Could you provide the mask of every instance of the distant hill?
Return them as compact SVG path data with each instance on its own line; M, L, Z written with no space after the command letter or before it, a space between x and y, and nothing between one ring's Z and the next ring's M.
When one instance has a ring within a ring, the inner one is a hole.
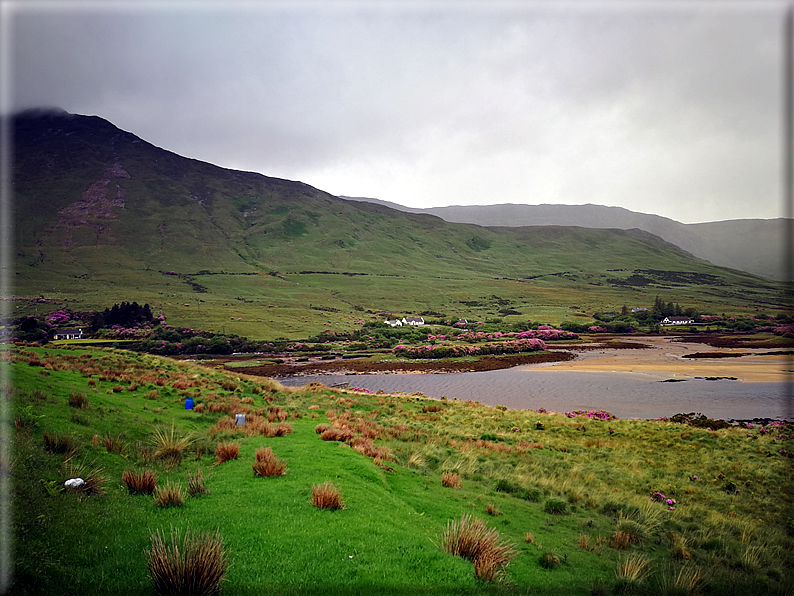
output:
M125 300L164 309L170 321L239 333L251 337L298 337L334 325L349 324L364 313L440 313L477 319L495 316L538 317L555 322L625 305L652 305L655 295L706 310L742 309L753 311L782 308L779 285L756 276L715 266L647 231L554 226L502 227L447 222L431 213L409 213L376 203L346 200L299 182L222 168L161 149L97 116L79 116L56 110L37 110L13 117L14 291L17 296L47 296L69 301L71 308L103 308ZM37 312L35 302L18 302L14 312Z
M692 224L685 224L661 216L634 212L623 208L594 205L539 205L505 204L482 206L453 206L416 209L381 200L366 198L342 197L348 199L372 202L413 213L423 213L435 215L449 222L468 223L486 226L541 226L545 225L578 226L593 228L641 229L654 234L696 256L718 265L746 271L771 279L783 280L786 276L786 265L784 255L788 222L784 219L744 219Z

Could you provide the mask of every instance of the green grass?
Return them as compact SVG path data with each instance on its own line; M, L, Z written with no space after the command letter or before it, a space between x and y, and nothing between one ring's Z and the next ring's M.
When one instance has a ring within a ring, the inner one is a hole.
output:
M649 575L638 584L650 594L659 585L674 585L683 568L709 570L702 580L707 592L724 593L733 585L736 594L783 593L792 565L790 460L776 452L792 443L774 435L792 432L791 426L763 436L755 429L727 429L714 432L659 421L597 420L494 408L473 402L448 401L442 411L422 412L435 402L419 397L356 394L343 391L288 389L270 381L118 350L26 348L8 352L14 388L15 450L9 462L13 484L16 594L59 594L67 583L75 593L152 594L145 561L153 533L190 529L193 534L220 534L230 561L223 593L340 594L561 594L586 594L600 582L613 588L621 585L615 570L630 557L649 558ZM445 553L437 546L448 523L465 515L481 519L518 550L501 583L477 580L472 563ZM183 507L158 507L150 495L131 495L121 478L125 470L147 468L157 473L157 486L186 486L201 468L208 493L186 498ZM62 492L65 454L45 451L43 433L69 438L77 448L72 461L100 468L107 481L101 495ZM264 412L274 405L286 410L294 432L282 437L247 436L241 426L219 431L216 423L237 411ZM342 443L321 440L314 427L333 422L375 434L375 446L391 453L380 464ZM286 475L262 479L251 472L257 450L267 446L289 467ZM180 463L155 458L151 437L158 432L165 438L191 436ZM312 486L331 482L344 494L344 510L318 510L311 504ZM239 443L239 457L213 467L215 447L221 442ZM67 401L72 392L86 393L91 404L76 422ZM611 537L622 528L642 537L622 550L611 547ZM452 490L442 486L442 472L458 472L463 488ZM655 490L678 500L674 511L649 499ZM96 437L115 436L127 446L123 452L111 451ZM566 515L547 514L543 507L550 501L565 503ZM543 567L539 557L552 550L561 562L552 569ZM139 384L136 392L111 390L124 377ZM186 393L205 406L203 412L183 410ZM732 495L721 489L728 479L742 490ZM35 352L46 366L31 366L26 355ZM539 500L521 497L529 488L543 495ZM486 514L488 503L502 512L497 518ZM227 412L210 413L211 405L226 404ZM543 420L545 431L535 431L535 421ZM145 397L156 387L156 399Z

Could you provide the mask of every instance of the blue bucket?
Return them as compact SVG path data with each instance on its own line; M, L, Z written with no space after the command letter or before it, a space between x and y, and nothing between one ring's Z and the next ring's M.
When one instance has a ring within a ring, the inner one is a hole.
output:
M193 408L193 398L186 398L185 405L185 409L188 410L192 410Z

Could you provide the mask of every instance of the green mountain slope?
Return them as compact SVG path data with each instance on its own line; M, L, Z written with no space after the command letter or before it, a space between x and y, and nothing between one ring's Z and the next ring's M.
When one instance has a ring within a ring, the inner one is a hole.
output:
M651 303L655 294L696 306L727 303L739 308L772 308L780 303L778 285L760 278L714 266L644 231L565 227L492 228L450 223L432 215L404 213L381 205L340 199L306 184L221 168L160 149L100 118L51 111L23 112L13 119L13 184L15 223L15 293L20 296L51 295L73 298L89 309L121 300L145 301L164 309L171 320L258 336L273 334L298 335L338 319L318 312L438 311L466 315L461 305L480 303L483 309L469 316L492 315L493 303L514 305L523 316L543 316L560 321L568 310L614 308L626 303ZM635 285L637 271L646 271L639 286ZM262 316L263 306L281 308ZM234 318L232 304L246 314ZM686 272L690 277L672 276L668 272Z

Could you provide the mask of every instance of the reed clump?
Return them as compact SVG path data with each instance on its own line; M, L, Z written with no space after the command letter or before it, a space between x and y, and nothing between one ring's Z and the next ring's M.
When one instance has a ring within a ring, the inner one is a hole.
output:
M462 488L462 482L461 478L459 474L455 472L442 472L442 485L449 488L458 489Z
M326 482L320 485L316 485L312 486L312 504L316 507L320 509L340 510L345 508L345 503L339 490L330 482Z
M145 470L137 471L125 470L122 474L121 481L125 483L128 489L131 494L144 494L151 495L156 487L157 481L157 473L152 470Z
M257 449L255 455L255 461L252 467L255 475L265 477L274 477L281 476L286 474L286 462L279 460L273 452L271 447Z
M488 581L493 581L499 578L506 567L518 552L513 544L501 539L497 530L489 528L481 519L473 519L468 515L464 515L458 520L449 520L441 539L441 549L446 553L461 557L473 562L476 577Z
M216 461L214 465L218 465L234 459L237 459L239 455L239 444L234 442L220 442L215 449Z
M153 494L156 505L161 508L174 507L183 507L185 500L182 487L179 483L172 485L169 480L164 487L156 487Z
M146 554L146 562L155 590L159 594L172 594L206 596L218 593L227 573L229 558L218 530L213 534L192 534L189 528L185 531L184 537L180 537L179 531L172 528L170 540L159 530L151 536L151 549Z

